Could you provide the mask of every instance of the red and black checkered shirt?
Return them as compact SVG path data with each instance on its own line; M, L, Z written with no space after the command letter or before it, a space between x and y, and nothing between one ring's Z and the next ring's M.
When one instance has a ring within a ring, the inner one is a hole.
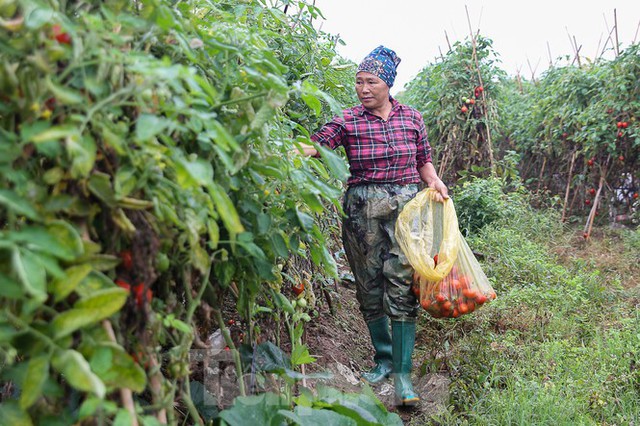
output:
M361 105L344 110L342 116L336 116L311 137L312 140L333 149L343 145L349 162L351 175L348 180L347 185L355 185L369 183L384 183L407 184L421 182L419 171L427 162L431 162L431 148L428 142L424 122L419 112L392 99L392 109L386 121L370 113Z

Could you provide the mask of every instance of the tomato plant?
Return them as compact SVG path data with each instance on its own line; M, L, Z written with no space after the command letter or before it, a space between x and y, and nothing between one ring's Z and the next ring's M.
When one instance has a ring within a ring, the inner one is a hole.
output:
M152 415L171 424L201 420L189 401L187 355L199 333L215 326L202 309L209 307L229 349L236 349L220 307L231 306L247 326L248 347L258 338L254 322L258 302L279 293L284 278L275 264L302 253L328 277L336 273L318 216L339 213L340 180L348 171L339 155L323 150L323 161L287 155L298 142L309 143L309 131L354 99L350 87L354 66L336 55L336 38L315 31L311 21L320 13L314 5L299 1L295 13L286 14L284 5L267 6L253 1L59 1L23 0L2 8L0 35L0 237L0 349L4 378L21 390L18 400L3 401L2 409L37 424L47 418L63 416L75 424L99 414L107 421ZM147 394L148 408L120 398L119 390ZM143 370L129 354L139 354L150 367ZM233 359L240 365L239 352L233 351ZM176 410L174 399L185 403Z
M476 175L487 175L491 169L492 150L490 133L497 135L498 123L496 112L495 95L499 89L498 81L507 75L496 65L496 55L490 39L478 36L476 46L479 70L473 58L471 41L456 42L450 51L439 60L423 68L413 81L407 84L404 92L398 96L399 100L417 108L422 113L427 130L428 137L433 149L433 156L440 166L440 176L451 185L470 172Z

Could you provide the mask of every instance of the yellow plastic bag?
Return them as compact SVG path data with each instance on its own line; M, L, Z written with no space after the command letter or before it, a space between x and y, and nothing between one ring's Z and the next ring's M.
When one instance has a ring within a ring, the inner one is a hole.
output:
M421 191L410 201L405 205L398 218L396 224L395 236L402 250L412 266L420 276L430 281L439 282L449 273L458 255L459 241L458 221L452 200L448 199L443 202L435 201L436 190L429 188ZM438 261L436 266L434 258L437 253Z
M412 288L422 307L432 316L438 318L455 318L472 312L487 302L495 299L496 295L481 267L459 230L453 202L449 199L442 203L434 201L434 190L428 189L421 192L407 204L399 216L396 226L396 237L404 253L415 270L414 281Z

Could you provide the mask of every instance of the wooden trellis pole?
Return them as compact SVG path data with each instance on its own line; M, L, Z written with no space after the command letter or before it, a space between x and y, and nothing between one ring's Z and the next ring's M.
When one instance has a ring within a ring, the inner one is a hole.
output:
M583 236L587 240L590 236L593 224L599 203L600 198L602 190L606 182L607 173L608 173L611 156L609 155L606 160L603 167L601 169L601 173L598 190L595 195L593 205L591 209L585 225Z
M619 56L620 53L619 48L618 29L617 20L617 11L614 7L614 27L615 31L616 47L615 45L616 56Z
M531 74L532 82L536 83L536 81L535 74L539 65L539 60L535 68L532 67L528 57L527 56L527 61Z
M566 189L562 212L561 222L565 222L566 216L566 208L568 201L569 196L572 177L572 174L576 156L576 152L574 151L572 156Z
M598 189L595 195L593 205L590 211L587 221L585 225L583 236L585 239L589 239L592 229L592 228L599 202L601 193L605 182L605 175L604 172L601 176Z
M543 175L545 170L547 159L546 155L543 159L543 163L540 171L537 190L539 192L541 186L542 180Z

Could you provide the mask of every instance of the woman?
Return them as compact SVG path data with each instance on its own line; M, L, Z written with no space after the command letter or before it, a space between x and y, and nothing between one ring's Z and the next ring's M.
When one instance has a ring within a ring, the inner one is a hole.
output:
M351 172L344 201L343 245L356 282L356 295L375 350L375 367L361 376L370 383L378 383L393 375L397 405L415 405L420 399L413 389L410 376L415 335L418 304L411 290L413 270L395 240L395 223L401 208L418 193L421 181L438 192L440 201L448 197L447 187L439 178L431 161L431 149L428 142L424 123L420 113L411 107L399 103L389 95L400 60L393 51L380 45L364 59L357 69L355 87L361 105L344 110L341 116L336 116L311 137L314 142L334 149L340 146L345 148ZM318 155L317 150L310 146L303 146L305 155ZM392 333L388 330L390 318Z

